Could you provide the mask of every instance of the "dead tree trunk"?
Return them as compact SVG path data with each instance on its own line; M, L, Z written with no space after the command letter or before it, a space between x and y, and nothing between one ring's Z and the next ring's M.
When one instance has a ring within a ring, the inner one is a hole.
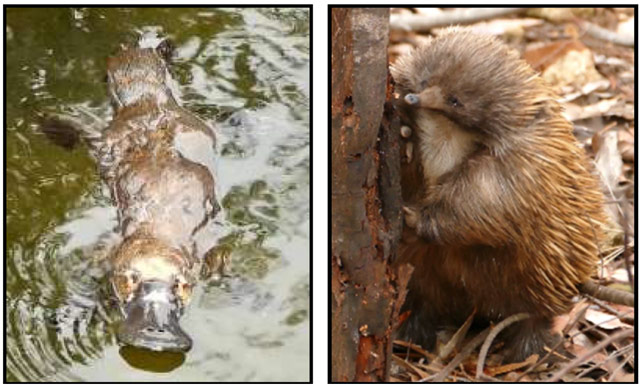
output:
M391 91L388 74L387 51L389 24L389 13L387 9L364 9L332 8L331 13L331 89L332 147L331 170L332 194L331 214L332 228L331 286L332 298L331 348L333 381L384 381L388 379L393 329L403 302L410 271L404 267L397 271L389 265L394 257L401 229L401 204L398 123L390 103Z

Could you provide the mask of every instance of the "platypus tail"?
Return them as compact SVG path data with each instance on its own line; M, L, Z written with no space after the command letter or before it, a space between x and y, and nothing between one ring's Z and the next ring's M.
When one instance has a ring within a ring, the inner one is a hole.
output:
M56 145L71 151L83 143L89 147L92 151L98 146L97 143L101 137L101 130L106 126L106 122L97 117L90 117L89 114L84 114L82 119L74 116L51 113L46 113L39 116L37 129L40 133L44 134L46 138ZM85 118L85 115L89 116Z
M81 140L81 131L76 126L76 124L68 120L55 116L46 116L41 118L38 127L39 131L45 135L47 139L48 139L55 144L68 150L73 150L78 146Z
M72 115L66 115L55 113L47 113L41 114L38 123L38 130L49 140L56 145L71 151L83 143L87 145L91 151L95 150L99 145L102 130L107 127L107 122L98 117L93 113L79 109ZM171 40L167 37L158 36L155 32L141 32L139 37L132 45L125 45L119 49L136 48L142 49L149 48L154 49L159 56L167 63L171 62L175 47Z

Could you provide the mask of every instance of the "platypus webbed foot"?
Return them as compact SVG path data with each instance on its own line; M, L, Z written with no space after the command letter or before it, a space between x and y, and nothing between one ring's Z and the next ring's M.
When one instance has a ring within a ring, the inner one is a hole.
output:
M118 340L124 344L153 351L186 352L192 347L192 340L179 325L179 319L182 313L182 307L180 299L174 293L174 286L163 281L144 281L138 288L134 294L133 298L124 305L125 318L117 333Z

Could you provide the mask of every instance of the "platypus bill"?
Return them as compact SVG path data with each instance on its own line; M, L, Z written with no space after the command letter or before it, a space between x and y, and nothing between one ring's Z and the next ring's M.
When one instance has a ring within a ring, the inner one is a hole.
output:
M125 318L117 332L117 338L123 344L155 351L186 352L192 347L192 340L180 326L179 320L191 296L196 280L195 272L203 258L198 254L193 237L218 211L214 187L213 159L196 162L185 157L177 148L177 138L183 135L198 136L198 143L210 146L212 156L215 146L215 137L212 129L190 112L179 106L167 85L170 76L160 48L128 48L108 61L108 87L115 112L112 122L104 132L95 151L101 174L118 208L118 230L124 238L110 258L112 266L111 282Z
M125 320L121 323L117 332L117 338L123 344L156 351L186 352L192 347L192 340L179 324L185 306L190 300L191 290L196 281L190 274L190 265L180 251L174 251L153 238L128 238L118 249L113 263L115 267L111 279L112 286L118 298Z

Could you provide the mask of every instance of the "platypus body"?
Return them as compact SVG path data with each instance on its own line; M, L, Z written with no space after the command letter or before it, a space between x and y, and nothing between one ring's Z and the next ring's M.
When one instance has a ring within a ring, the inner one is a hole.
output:
M114 110L113 120L103 134L95 151L101 175L108 186L118 210L118 232L124 237L109 258L112 265L111 283L125 315L116 335L121 343L150 350L184 352L192 347L192 339L180 328L179 321L196 281L196 270L203 253L197 251L194 236L218 211L214 186L213 160L192 160L184 155L179 144L179 137L194 139L201 146L215 148L215 136L212 130L193 114L179 106L168 87L170 77L167 66L158 48L127 48L115 57L108 60L108 87Z

